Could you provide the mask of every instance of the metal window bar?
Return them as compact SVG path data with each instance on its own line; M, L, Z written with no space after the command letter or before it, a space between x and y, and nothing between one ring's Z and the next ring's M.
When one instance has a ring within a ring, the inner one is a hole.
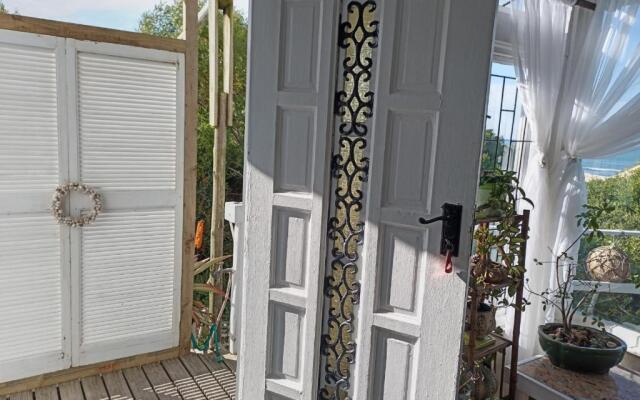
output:
M500 95L500 102L497 115L493 116L498 118L497 125L497 129L494 131L495 137L484 139L484 146L486 153L492 152L493 156L491 165L485 166L485 170L499 169L516 171L519 180L521 177L521 173L527 146L532 141L525 139L526 125L526 119L523 117L519 125L516 127L516 120L519 116L517 114L520 109L518 105L519 94L517 87L514 89L515 93L510 100L505 97L505 90L508 81L515 83L516 79L514 76L510 76L497 74L491 74L491 91L499 91ZM509 124L508 117L511 118L509 129L504 133L504 124ZM487 114L487 118L493 117Z

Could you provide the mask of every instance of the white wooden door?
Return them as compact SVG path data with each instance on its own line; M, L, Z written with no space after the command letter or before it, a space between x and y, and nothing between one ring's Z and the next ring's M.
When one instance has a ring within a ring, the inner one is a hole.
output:
M290 0L260 1L251 2L250 65L248 80L248 94L245 175L245 249L240 360L238 392L241 399L313 399L317 383L319 334L322 310L327 199L325 195L329 168L330 133L333 122L332 108L338 5L335 0Z
M482 137L496 2L492 0L460 1L432 0L379 1L380 33L375 75L369 182L365 195L367 202L361 278L362 291L357 332L357 349L354 382L354 398L375 400L454 399L464 320L469 252L471 248L471 230ZM463 205L463 212L460 254L454 261L455 273L445 274L445 257L440 254L441 222L425 226L418 222L419 217L433 218L442 214L441 205L446 202Z
M250 60L245 191L245 273L239 391L240 399L455 399L464 315L472 219L482 137L496 2L492 0L468 1L428 0L358 0L354 1L282 0L276 2L252 1L250 12ZM425 227L417 222L420 217L436 217L445 201L463 205L461 250L452 274L445 273L445 258L440 255L440 224ZM336 91L346 92L337 97L342 115L334 115ZM326 240L327 218L331 219L332 240Z
M92 225L71 230L71 252L73 365L82 365L165 349L177 346L180 303L182 208L182 188L184 55L164 51L101 43L83 42L67 39L67 68L69 87L69 157L70 179L93 187L102 195L104 210ZM78 216L88 205L81 198L72 198L72 212Z
M63 104L65 97L65 74L64 39L38 35L0 30L0 382L62 369L70 366L69 259L69 229L56 224L49 210L52 193L56 186L66 180L68 175L65 134L66 120Z

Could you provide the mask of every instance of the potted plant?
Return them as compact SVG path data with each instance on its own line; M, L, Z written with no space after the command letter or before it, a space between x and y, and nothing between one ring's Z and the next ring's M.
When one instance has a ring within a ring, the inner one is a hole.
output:
M507 171L495 170L484 174L480 184L491 186L491 192L486 202L476 208L476 220L491 219L492 224L486 223L481 224L474 232L474 237L476 249L471 261L472 269L479 284L501 284L507 282L511 277L513 281L523 278L524 270L516 261L517 248L525 241L520 235L520 231L514 219L517 214L517 199L523 200L533 206L531 201L520 186L515 171ZM496 256L497 260L492 260L492 254Z
M557 288L550 288L538 293L526 286L529 292L541 298L544 310L551 307L558 311L562 321L558 323L549 323L539 326L538 331L540 345L554 365L573 371L604 374L621 361L626 351L626 345L621 339L605 331L603 322L596 316L591 317L591 326L578 325L574 323L576 313L583 304L588 304L598 289L598 283L594 284L581 297L573 296L571 288L576 275L578 265L569 254L576 244L583 238L591 239L596 236L600 237L604 236L599 230L599 220L607 213L614 209L606 202L601 206L584 205L584 212L577 216L578 225L582 227L582 232L574 241L551 262L555 270ZM545 264L536 259L535 262L540 265ZM587 321L587 317L583 317L583 323Z
M524 268L517 259L520 247L525 241L516 218L518 196L525 201L532 204L526 197L524 190L520 187L514 171L494 171L484 175L484 182L491 185L491 193L485 205L478 208L476 219L481 221L474 232L474 254L471 259L472 278L475 282L474 288L478 289L479 300L477 304L475 323L473 327L469 326L466 329L474 331L477 337L482 338L496 330L495 314L498 307L514 306L513 297L522 280L524 273ZM494 210L489 213L495 215L488 220L482 220L487 214L483 214L482 210ZM467 315L471 314L468 310Z
M476 218L479 219L500 217L516 210L515 209L517 197L520 196L528 201L520 184L515 171L495 169L483 172L480 178L480 182L476 198Z

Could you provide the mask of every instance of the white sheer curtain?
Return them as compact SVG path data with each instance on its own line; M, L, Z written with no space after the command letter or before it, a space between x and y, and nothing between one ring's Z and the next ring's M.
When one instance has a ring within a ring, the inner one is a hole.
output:
M640 3L636 0L613 0L599 2L593 15L586 16L587 10L575 11L562 0L518 0L513 2L512 19L514 30L514 60L519 87L523 95L523 106L531 131L532 146L523 185L535 205L531 215L531 228L527 259L529 286L537 292L554 285L555 279L551 265L537 266L532 259L549 260L578 235L575 219L587 197L581 159L605 157L640 145L640 22L638 22ZM553 314L543 312L540 302L533 296L528 296L532 304L523 315L520 345L522 358L538 353L537 326L553 318Z

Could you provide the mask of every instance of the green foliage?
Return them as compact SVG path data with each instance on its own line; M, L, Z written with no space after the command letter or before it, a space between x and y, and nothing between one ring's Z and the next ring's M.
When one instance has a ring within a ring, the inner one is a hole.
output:
M518 199L523 200L533 206L531 200L527 198L523 188L521 187L515 171L511 171L498 169L493 169L483 172L480 178L480 186L489 186L491 189L491 193L487 203L478 206L476 218L481 218L484 213L492 214L492 211L499 211L501 216L510 217L515 216L517 209Z
M8 11L6 7L3 3L4 2L0 1L0 13L8 13Z
M494 169L482 173L480 184L491 188L491 193L486 203L478 206L475 216L477 220L491 218L492 224L485 223L477 227L474 233L475 254L473 258L473 271L477 285L482 285L486 282L496 283L495 279L508 279L510 283L506 288L493 290L487 296L495 304L502 306L516 306L512 301L525 272L524 266L518 261L517 257L525 240L521 233L520 224L516 221L518 199L523 200L533 205L520 185L515 172ZM496 261L490 260L493 254Z
M481 171L492 171L501 166L502 158L506 146L506 142L503 138L499 140L493 130L486 130L484 133L484 140L481 158Z
M171 3L160 2L151 10L143 13L139 22L138 31L150 34L157 36L177 38L182 30L182 6L180 1L175 1Z
M227 149L226 192L228 201L240 201L242 194L243 158L245 121L244 117L245 107L247 48L247 22L241 14L234 12L234 109L233 126L227 130ZM197 202L196 213L197 219L203 219L206 223L205 232L210 230L210 216L212 201L213 129L209 124L209 84L208 29L205 22L201 27L199 40L198 119L198 135ZM174 0L170 2L162 2L143 14L139 23L139 31L165 37L176 37L182 32L182 4L180 0ZM222 70L222 34L220 38L218 59L220 72ZM208 256L209 238L205 234L202 253ZM225 254L231 253L231 240L225 240ZM219 26L222 26L222 17L219 13ZM201 7L204 2L199 0Z
M603 207L608 204L614 207L605 213L600 221L600 229L609 229L640 230L640 168L636 168L614 177L600 180L592 180L587 183L589 204L596 207ZM594 313L606 319L620 323L632 323L640 326L640 295L600 293L594 308ZM579 264L583 264L589 252L596 247L613 244L628 255L631 266L632 276L630 280L640 288L640 237L616 237L601 235L590 241L582 240L578 260ZM584 271L580 271L577 279L590 279Z
M591 304L598 292L599 283L582 282L587 286L587 290L574 293L572 289L574 280L578 278L578 271L584 268L584 263L576 262L570 255L573 248L583 240L590 241L604 237L599 230L606 215L614 209L607 198L602 203L597 205L587 204L583 205L583 212L576 216L578 225L582 230L576 239L563 250L556 254L554 260L546 262L534 258L534 262L540 266L549 263L555 270L557 288L548 288L540 292L536 292L526 285L526 289L532 294L540 297L544 312L551 307L558 311L562 320L562 325L554 334L558 340L580 346L601 346L601 342L595 342L588 344L583 341L578 333L580 329L573 324L576 312ZM592 325L596 325L604 331L604 324L600 315L594 314L589 317ZM582 322L586 322L588 318L584 317Z

